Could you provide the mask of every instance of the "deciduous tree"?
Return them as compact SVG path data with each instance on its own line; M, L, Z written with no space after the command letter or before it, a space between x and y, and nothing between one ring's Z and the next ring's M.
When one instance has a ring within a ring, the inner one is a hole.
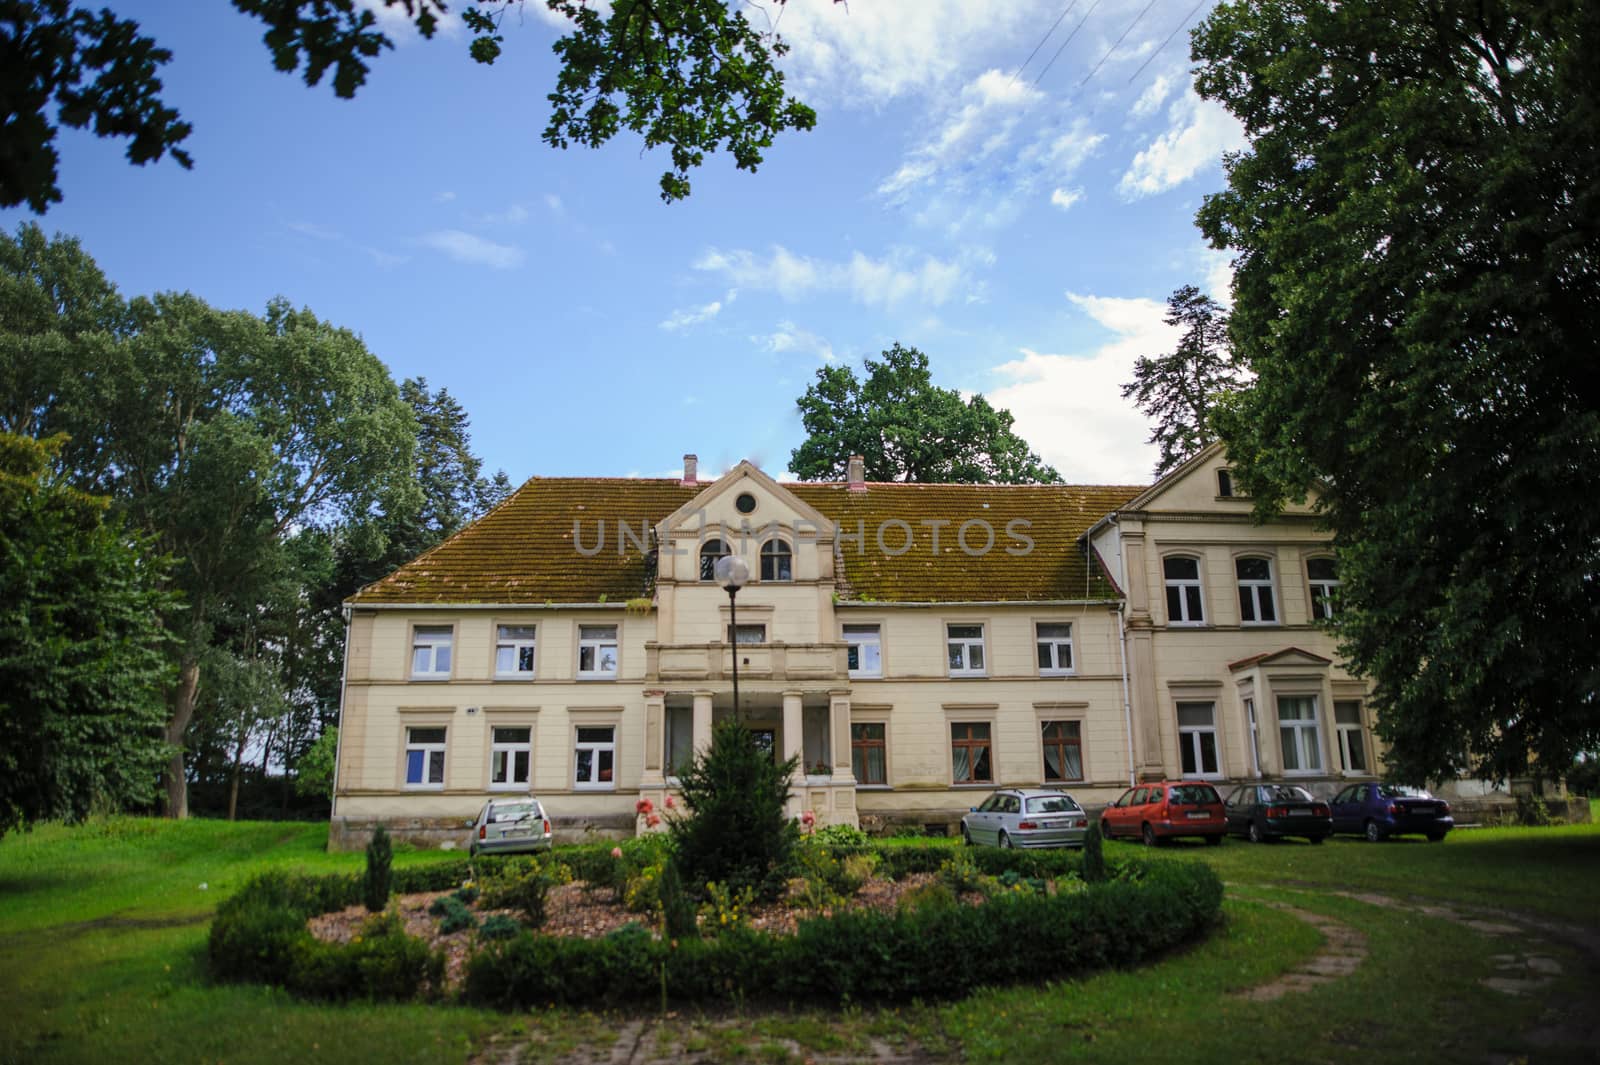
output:
M1054 483L1061 479L1013 430L1010 412L995 408L980 394L964 400L958 392L934 385L927 356L919 350L895 344L879 360L865 359L866 378L860 380L848 366L820 368L816 380L797 401L808 437L791 455L789 469L803 481L845 477L850 455L862 455L868 480L961 483Z
M1160 449L1154 475L1158 479L1209 445L1215 439L1209 416L1219 396L1238 389L1240 383L1227 342L1227 316L1220 304L1191 284L1178 288L1168 299L1167 325L1184 327L1185 331L1172 353L1136 359L1133 380L1122 387L1122 396L1131 399L1155 423L1148 441Z
M1278 0L1219 5L1193 36L1199 92L1225 105L1246 127L1250 147L1227 160L1227 190L1207 199L1198 219L1210 241L1237 254L1231 340L1257 381L1218 414L1238 478L1263 513L1314 490L1338 548L1343 583L1336 623L1350 664L1376 681L1378 725L1392 773L1412 781L1470 770L1496 779L1523 771L1531 758L1557 773L1600 738L1600 511L1589 492L1600 477L1600 377L1593 368L1600 304L1600 6L1575 0L1491 0L1471 5Z

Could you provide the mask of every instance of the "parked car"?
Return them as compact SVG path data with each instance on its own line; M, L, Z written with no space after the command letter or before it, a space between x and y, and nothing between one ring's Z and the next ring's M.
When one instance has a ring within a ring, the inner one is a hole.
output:
M1333 830L1340 833L1363 834L1370 842L1378 842L1390 836L1407 833L1421 833L1433 842L1442 841L1454 825L1448 802L1435 798L1427 790L1399 785L1367 782L1349 785L1337 794L1331 802Z
M1304 837L1314 844L1321 844L1333 831L1330 807L1300 786L1278 783L1240 785L1232 791L1225 802L1227 832L1247 837L1252 842L1262 842L1289 837Z
M1072 795L1062 791L1041 789L1002 789L994 792L979 805L971 808L962 820L962 837L966 844L991 844L1004 848L1037 848L1081 846L1088 822L1088 814Z
M553 836L550 818L539 800L524 796L491 800L485 804L472 824L469 851L471 855L545 850L551 848Z
M1225 828L1222 802L1215 788L1209 783L1189 781L1147 784L1128 789L1102 812L1100 822L1101 834L1108 839L1116 837L1139 838L1147 845L1155 845L1167 839L1198 836L1213 846L1221 843Z

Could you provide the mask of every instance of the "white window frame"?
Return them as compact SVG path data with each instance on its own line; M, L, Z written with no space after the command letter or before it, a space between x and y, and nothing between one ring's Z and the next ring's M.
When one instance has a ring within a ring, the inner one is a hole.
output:
M1365 739L1365 729L1362 702L1356 699L1335 699L1333 705L1341 771L1344 776L1372 776L1372 763ZM1353 722L1345 722L1338 719L1341 706L1354 706L1357 719ZM1352 768L1352 750L1359 751L1363 768Z
M1206 624L1206 613L1203 583L1204 568L1200 557L1186 554L1173 554L1161 557L1164 592L1169 593L1176 588L1178 592L1177 600L1181 610L1175 615L1172 610L1172 598L1170 594L1165 595L1168 626L1201 626ZM1191 561L1195 567L1195 577L1173 577L1167 574L1166 567L1170 561ZM1193 589L1195 593L1194 599L1198 606L1198 617L1190 617L1188 589Z
M738 623L737 630L730 622L727 634L728 642L741 646L754 646L767 643L767 625L763 622Z
M448 680L452 674L454 625L419 625L412 626L410 678L414 680ZM427 653L426 669L418 669L418 654L423 651ZM441 651L444 665L440 668Z
M537 626L532 624L500 624L496 626L495 676L500 679L535 679L537 672ZM513 667L510 671L502 671L500 667L500 652L507 649L511 651ZM520 668L523 649L529 650L530 668L524 670ZM528 635L506 635L510 629L526 631Z
M1073 647L1072 626L1070 622L1045 621L1035 623L1036 663L1038 659L1038 652L1045 651L1053 666L1038 665L1039 676L1064 676L1073 674L1075 670ZM1047 627L1067 630L1065 635L1046 636L1043 631ZM1063 666L1063 651L1065 662Z
M578 670L576 675L580 679L599 679L616 680L620 669L620 626L615 624L601 624L583 625L578 626ZM613 668L609 670L597 669L586 670L582 668L584 650L592 650L591 660L597 664L601 661L603 651L609 647L612 652ZM610 637L599 635L586 635L586 633L597 633L609 629Z
M705 566L708 557L714 566L716 560L726 556L730 553L727 541L719 537L712 537L701 543L697 556L697 575L700 582L715 583L715 575ZM716 552L712 554L714 544L716 548Z
M1280 737L1280 753L1285 776L1317 776L1324 772L1320 741L1320 718L1317 695L1311 694L1282 694L1277 696L1277 703ZM1295 717L1285 719L1283 712L1286 701L1302 702L1310 707L1310 718ZM1294 752L1296 768L1289 768L1291 748ZM1308 759L1307 754L1316 756Z
M1310 615L1313 621L1331 619L1334 613L1333 597L1342 583L1338 576L1337 560L1330 556L1314 556L1306 559ZM1335 566L1332 578L1315 578L1310 575L1310 565L1315 562L1327 562Z
M402 760L402 782L405 790L443 790L448 769L448 726L436 725L405 725L405 737L404 756ZM422 779L415 782L410 780L410 761L413 753L421 754ZM425 730L431 732L436 730L444 735L444 739L437 741L413 740L413 733ZM433 761L432 754L439 754L439 778L435 780L429 779Z
M882 626L878 623L850 623L843 626L842 639L856 654L857 668L847 668L849 677L883 677L882 658ZM873 666L868 667L868 648L872 649ZM849 659L847 650L847 667Z
M946 622L946 660L949 667L949 675L953 677L978 677L987 676L986 627L983 623L963 622ZM974 628L978 630L977 636L957 636L951 631L957 628ZM959 668L951 662L951 652L960 647L962 664ZM974 648L977 652L979 665L972 666Z
M1240 600L1240 624L1247 626L1275 626L1281 623L1275 591L1275 568L1271 556L1258 554L1239 555L1234 560L1235 574ZM1267 578L1247 578L1239 575L1239 566L1246 561L1257 561L1265 563L1267 570ZM1264 618L1263 603L1270 610L1272 618ZM1246 605L1247 601L1254 616L1246 617Z
M617 728L616 724L595 724L579 723L574 725L573 740L574 757L572 779L573 790L607 791L616 789L619 769L616 738ZM577 775L581 763L579 752L590 751L591 780L580 780ZM611 756L611 780L600 780L600 754L608 751ZM610 740L582 739L583 731L602 729L610 733Z
M763 542L758 553L759 581L775 583L789 583L794 581L794 548L785 537L773 536ZM767 577L767 563L769 559L773 560L774 576ZM781 567L787 570L787 574L777 575L780 571L779 560L787 564ZM782 547L782 552L768 550L775 547Z
M1177 701L1175 711L1179 749L1179 774L1181 779L1198 779L1213 780L1222 778L1221 744L1216 721L1217 708L1214 700L1187 699ZM1182 712L1186 708L1205 707L1209 715L1209 725L1185 725L1182 720ZM1205 748L1202 737L1210 735L1214 768L1208 771L1205 765ZM1183 769L1183 756L1186 751L1190 754L1196 770L1190 772Z
M1243 701L1249 733L1252 775L1256 778L1261 778L1263 774L1261 769L1259 731L1258 724L1253 697L1247 697Z
M489 728L490 740L489 779L488 789L494 791L528 791L531 787L533 729L532 725L499 725L491 724ZM529 737L523 741L502 741L497 736L498 731L511 729L526 730ZM504 756L508 779L496 783L494 779L497 756ZM517 753L525 754L527 761L523 778L515 779L516 758Z

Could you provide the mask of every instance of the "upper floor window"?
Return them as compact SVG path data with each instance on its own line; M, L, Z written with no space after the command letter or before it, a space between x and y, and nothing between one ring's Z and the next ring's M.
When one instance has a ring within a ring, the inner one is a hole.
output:
M1036 643L1038 667L1042 675L1070 673L1073 669L1071 625L1067 623L1038 623L1036 627Z
M1185 556L1172 556L1163 560L1168 619L1169 624L1201 624L1205 621L1202 601L1199 562L1197 558Z
M450 677L451 669L453 630L451 626L431 626L417 625L413 629L411 677L421 679L444 679Z
M767 541L762 545L760 552L760 579L764 581L792 581L792 552L789 544L781 539L775 538Z
M881 650L881 630L878 624L845 624L843 628L843 638L847 645L847 669L851 676L877 677L882 675Z
M1337 573L1337 562L1331 557L1317 557L1306 560L1306 568L1310 592L1311 615L1314 620L1332 618L1334 610L1334 600L1340 583Z
M947 644L950 675L981 675L985 674L984 629L983 624L948 624L947 629Z
M405 785L409 788L442 788L444 784L446 745L446 727L407 727L406 732L405 765Z
M580 625L579 630L579 655L578 676L592 678L615 678L617 674L618 652L617 625Z
M1218 497L1233 497L1234 491L1231 470L1223 468L1216 471L1218 490Z
M1271 561L1263 557L1240 557L1236 561L1241 622L1248 624L1264 624L1277 622Z
M536 626L499 625L497 631L495 668L497 677L532 678L535 674Z
M704 542L701 547L699 558L699 581L711 582L715 580L714 568L717 560L729 553L724 540L714 538Z

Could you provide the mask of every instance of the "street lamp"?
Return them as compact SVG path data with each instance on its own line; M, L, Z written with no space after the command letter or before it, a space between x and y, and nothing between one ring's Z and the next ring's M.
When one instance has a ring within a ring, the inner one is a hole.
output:
M747 561L739 555L730 554L719 557L714 566L715 581L728 592L730 603L730 641L732 645L733 663L732 679L735 720L740 721L738 682L738 637L736 607L736 593L749 581L750 571Z

